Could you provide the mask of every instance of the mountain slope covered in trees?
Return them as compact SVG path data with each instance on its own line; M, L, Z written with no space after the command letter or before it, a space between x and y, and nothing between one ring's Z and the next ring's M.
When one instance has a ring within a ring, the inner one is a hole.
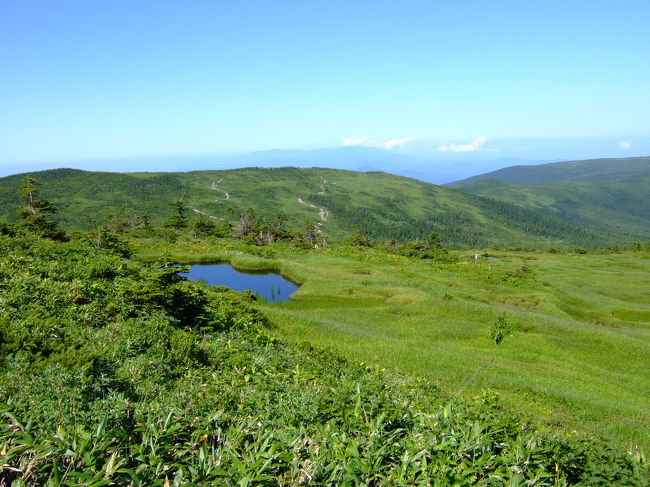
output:
M650 183L650 157L629 159L608 159L525 167L514 167L472 178L473 182L454 187L463 192L512 204L529 209L542 211L550 215L583 225L621 234L637 234L643 239L650 238L650 199L647 194Z
M33 174L43 183L42 194L58 206L61 223L66 229L85 230L103 223L109 215L120 216L146 214L155 225L165 222L172 213L171 203L180 200L191 216L211 218L215 221L238 221L242 209L251 208L264 219L271 220L279 214L287 215L290 227L297 228L308 222L317 223L321 232L329 239L342 239L357 230L377 240L417 240L437 231L446 245L484 247L494 245L523 245L543 247L555 245L579 245L594 247L616 242L629 243L639 238L640 233L596 229L567 222L558 215L551 215L537 209L526 209L513 202L478 196L408 178L377 172L364 173L322 168L287 168L252 168L218 171L201 171L185 173L97 173L68 169L45 171ZM18 203L21 175L0 179L0 218L13 220Z

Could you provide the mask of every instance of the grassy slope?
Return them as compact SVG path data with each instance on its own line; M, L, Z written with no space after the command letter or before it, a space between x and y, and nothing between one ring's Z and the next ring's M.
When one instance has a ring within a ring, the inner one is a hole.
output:
M178 485L316 485L323 486L354 485L520 485L555 486L648 485L647 464L620 449L566 435L559 437L500 410L489 393L474 400L449 401L430 384L350 362L317 349L292 345L266 335L267 320L245 295L178 279L173 269L145 266L96 248L81 240L59 244L29 236L12 239L0 234L0 305L5 312L0 317L0 486Z
M380 173L364 173L327 169L276 168L272 169L249 168L225 171L204 171L185 173L136 174L94 173L72 170L43 171L34 175L44 183L42 194L59 205L61 222L69 229L86 229L103 222L108 214L116 215L149 213L154 223L161 223L171 215L169 203L185 193L184 201L188 207L221 218L228 218L227 210L251 207L269 219L279 212L287 213L294 228L300 226L306 221L318 221L318 210L298 203L298 197L327 209L330 217L321 226L328 237L339 239L348 235L358 226L375 238L418 239L436 230L446 242L458 246L516 245L521 244L543 246L567 243L595 246L614 241L633 241L632 237L591 230L536 211L526 210L512 204L487 199L407 178ZM0 179L0 218L13 219L17 205L20 175ZM227 201L223 193L212 189L212 183L221 180L219 187L231 196ZM324 194L319 195L324 178L327 182Z
M528 166L514 166L471 177L451 184L455 186L493 179L510 184L517 184L534 185L556 180L573 181L613 181L641 176L647 176L650 172L650 157L637 157L633 158L598 159L544 164Z
M437 381L447 392L456 392L467 377L491 358L494 348L487 337L489 325L502 313L515 328L515 335L499 347L495 364L481 374L468 392L488 387L500 392L508 406L554 424L603 435L627 446L640 445L650 449L650 398L644 391L650 390L647 372L650 362L650 258L647 252L610 255L499 254L498 259L440 265L370 251L365 253L335 250L299 255L266 249L267 258L256 257L218 245L182 244L150 250L156 245L141 243L151 258L160 253L171 253L180 258L226 258L243 267L268 266L279 268L287 275L304 283L292 303L262 306L278 325L277 334L285 338L332 347L354 360L391 367Z
M650 199L648 199L648 187L650 187L650 170L647 174L609 182L584 182L552 181L536 185L508 184L494 180L487 180L465 185L457 189L477 195L496 199L534 209L543 210L553 215L571 220L581 224L650 239Z

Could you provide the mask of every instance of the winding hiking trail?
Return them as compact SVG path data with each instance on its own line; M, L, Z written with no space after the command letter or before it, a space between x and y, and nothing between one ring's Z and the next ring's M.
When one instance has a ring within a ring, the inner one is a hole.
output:
M324 195L325 193L325 186L328 182L324 177L323 180L320 186L321 191L320 191L316 194L320 195Z
M300 197L296 200L301 204L311 208L319 210L319 216L321 221L315 224L322 227L323 222L327 221L329 216L329 212L324 208L319 207L315 205L305 201ZM316 194L321 195L325 195L325 186L328 182L324 177L320 187L321 190Z
M223 180L224 179L219 179L219 180L212 183L211 188L212 189L216 191L222 192L224 195L224 200L228 200L230 197L229 193L222 189L218 188L218 186Z
M325 221L328 219L328 211L323 208L321 208L317 206L304 201L303 199L299 197L298 202L302 204L311 208L318 209L321 222L320 222L316 224L320 225Z
M323 225L323 222L327 221L329 217L329 213L325 208L319 207L302 199L300 196L296 200L301 204L319 211L319 215L320 221L315 224L319 227ZM230 200L230 194L226 191L218 187L224 179L220 179L211 183L211 189L222 193L224 194L222 200ZM215 220L226 221L226 219L208 214L205 212L196 208L190 208L195 213ZM324 177L320 186L320 191L316 194L320 195L324 195L328 181ZM317 231L321 232L320 227Z
M224 179L220 179L217 181L212 182L211 187L212 190L218 191L224 194L223 200L229 200L230 196L228 192L219 188L218 186ZM210 215L203 211L199 210L195 208L191 208L195 213L217 220L226 221L226 219Z

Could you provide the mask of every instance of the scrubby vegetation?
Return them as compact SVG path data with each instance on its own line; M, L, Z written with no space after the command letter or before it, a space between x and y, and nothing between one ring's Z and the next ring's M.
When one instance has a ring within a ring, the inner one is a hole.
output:
M350 362L326 352L273 339L267 331L273 324L246 295L183 280L172 267L143 265L81 239L60 243L31 236L1 236L0 241L1 371L0 482L6 485L263 485L495 485L499 484L522 485L643 485L647 478L642 461L594 441L559 437L502 411L491 394L454 402L430 384Z
M567 335L567 314L576 320L592 318L573 294L557 295L557 312L542 304L549 265L568 257L557 249L540 255L519 247L516 259L498 250L469 257L446 249L436 232L412 241L376 242L360 228L341 245L328 246L315 225L291 232L284 214L266 222L249 209L240 211L240 220L219 226L211 219L188 220L184 197L174 200L165 228L154 228L146 216L111 217L91 232L65 234L54 218L55 206L40 196L35 179L25 179L18 222L0 226L0 486L201 485L649 485L650 474L643 450L648 438L628 428L646 424L645 399L630 400L629 383L642 390L647 380L631 368L624 379L618 370L632 359L644 352L645 308L614 309L607 325L636 323L633 333L589 332L570 336L573 366L546 371L553 377L576 374L586 383L547 394L548 375L532 377L526 359L501 344L510 334L525 358L533 353L542 366L559 351L530 341L541 318L557 320L539 333L548 339ZM178 261L228 260L246 268L275 268L305 283L293 303L270 306L251 295L184 279ZM513 410L536 412L527 400L558 407L557 399L575 401L593 420L615 393L624 406L612 409L624 418L605 440L598 439L600 416L583 431L568 432L576 409L568 403L560 407L565 424L545 425ZM591 371L604 367L593 346L606 342L613 344L606 369L620 384L597 389L575 365L585 366L580 352L590 353ZM611 246L596 254L608 264L621 247ZM509 306L523 294L537 301L525 302L525 314ZM638 242L626 252L645 257L649 246ZM503 392L504 402L493 392L479 390L481 385ZM463 323L449 317L462 308ZM521 408L513 408L512 397L521 397ZM521 394L520 385L527 384L533 394ZM567 255L586 258L587 249ZM530 264L547 255L544 266ZM609 294L618 292L610 281Z

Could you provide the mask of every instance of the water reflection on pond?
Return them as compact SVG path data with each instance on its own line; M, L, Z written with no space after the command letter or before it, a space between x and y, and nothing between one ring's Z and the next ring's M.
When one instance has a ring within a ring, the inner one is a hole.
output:
M195 264L190 266L190 273L182 274L192 280L201 280L210 285L217 285L226 286L237 291L243 291L249 289L267 302L273 302L288 301L291 294L298 290L299 286L280 275L269 271L247 271L237 270L228 264Z

